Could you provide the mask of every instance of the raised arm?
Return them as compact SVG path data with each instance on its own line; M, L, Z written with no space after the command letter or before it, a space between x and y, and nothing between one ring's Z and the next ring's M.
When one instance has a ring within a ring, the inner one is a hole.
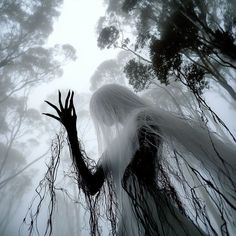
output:
M69 143L71 148L73 162L75 165L78 173L82 179L83 190L92 195L96 194L102 186L104 182L105 178L105 174L102 167L98 166L95 172L93 173L89 170L85 163L83 154L82 154L79 141L77 135L76 122L77 118L76 113L74 106L73 101L74 92L72 90L72 93L69 91L66 98L64 108L61 99L61 94L59 90L59 108L55 105L45 100L46 103L56 110L58 116L53 115L48 113L42 113L48 116L57 120L62 124L63 124L67 132L68 136Z

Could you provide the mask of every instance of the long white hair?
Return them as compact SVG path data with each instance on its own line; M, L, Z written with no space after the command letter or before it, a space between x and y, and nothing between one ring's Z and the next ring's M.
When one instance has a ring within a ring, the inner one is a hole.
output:
M215 234L230 235L236 232L236 150L233 144L214 134L201 119L193 119L182 114L170 112L157 106L138 96L125 87L117 85L111 84L104 86L96 91L91 98L90 106L90 110L98 135L99 150L103 155L100 162L103 167L112 173L114 180L119 207L120 217L122 224L127 224L124 219L124 215L130 218L128 228L135 224L133 218L137 217L130 207L131 203L122 188L121 182L126 169L139 147L138 136L137 131L142 127L144 127L161 138L162 144L158 151L155 168L161 165L169 180L180 198L187 217L198 227L207 234ZM177 231L181 216L175 221L173 217L169 216L169 221L174 221L175 233L181 235L181 230ZM159 227L158 232L161 235L171 235L171 231L167 232ZM153 202L158 201L158 194L155 195ZM160 221L156 224L165 224ZM132 229L134 234L138 233ZM154 214L154 218L158 215Z

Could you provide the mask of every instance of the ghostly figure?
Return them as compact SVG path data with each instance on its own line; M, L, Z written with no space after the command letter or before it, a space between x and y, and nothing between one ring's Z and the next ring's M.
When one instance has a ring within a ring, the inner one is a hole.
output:
M98 137L98 144L101 157L94 172L90 170L86 164L78 141L76 127L76 114L73 103L73 94L69 92L63 108L59 92L59 108L49 102L46 102L57 111L59 117L49 114L47 115L60 121L66 128L73 158L84 190L87 194L94 195L99 191L109 177L112 181L117 203L116 213L118 220L118 227L116 235L134 236L139 235L177 235L181 236L188 235L232 235L236 233L236 213L236 181L235 177L236 159L236 153L231 143L225 142L215 135L200 121L195 121L190 118L171 113L150 104L133 93L125 87L111 84L102 87L93 94L90 104L90 109Z

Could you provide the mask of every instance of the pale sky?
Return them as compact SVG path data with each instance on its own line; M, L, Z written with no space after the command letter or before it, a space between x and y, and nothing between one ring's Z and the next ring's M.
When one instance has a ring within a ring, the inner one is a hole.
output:
M88 92L90 85L90 78L99 64L106 59L113 58L118 54L118 50L114 49L104 50L100 50L97 46L97 39L98 35L96 34L95 29L99 17L105 15L105 8L103 4L103 0L96 1L92 0L65 0L61 10L61 14L54 24L54 30L48 41L48 45L61 44L71 44L77 51L77 59L75 62L71 62L64 67L64 76L51 82L40 86L33 90L33 93L30 97L29 102L29 106L39 106L45 99L47 95L58 89L72 89L78 92Z

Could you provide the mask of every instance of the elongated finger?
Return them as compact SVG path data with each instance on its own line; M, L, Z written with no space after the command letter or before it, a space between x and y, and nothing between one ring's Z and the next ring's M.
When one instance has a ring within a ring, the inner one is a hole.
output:
M76 120L77 116L76 113L75 108L76 107L72 106L72 114L75 118Z
M70 104L69 109L72 109L73 105L74 107L73 102L74 92L73 90L71 96L70 100Z
M59 104L61 110L63 110L63 107L61 99L61 94L60 90L58 90Z
M69 108L68 107L68 103L70 96L70 89L69 91L66 98L65 103L65 109Z
M41 113L44 115L48 116L57 120L60 121L60 118L54 115L47 113Z
M58 115L60 115L60 110L57 108L58 107L48 101L45 101L45 102L57 111Z

